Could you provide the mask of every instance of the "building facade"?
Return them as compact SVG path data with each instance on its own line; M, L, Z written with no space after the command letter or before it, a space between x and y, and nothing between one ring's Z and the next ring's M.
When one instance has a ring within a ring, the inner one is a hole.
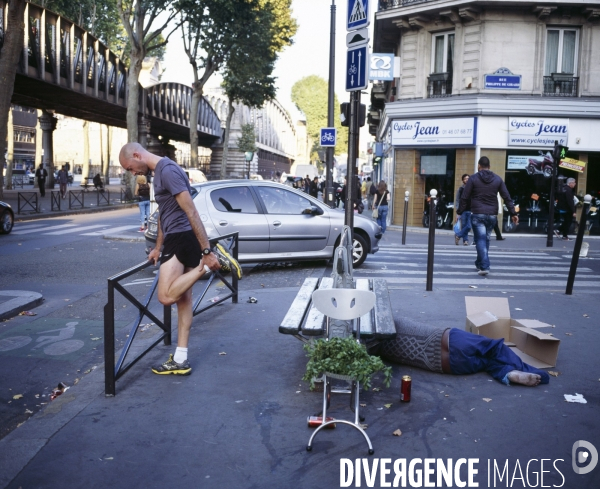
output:
M576 193L600 196L600 2L571 1L535 3L530 1L408 0L380 0L375 22L373 52L392 53L401 60L400 77L373 85L369 115L370 130L383 144L383 158L378 175L394 185L392 223L402 225L405 190L410 192L408 225L421 225L426 193L435 188L444 195L446 201L452 201L461 182L461 175L477 172L477 160L484 155L490 158L493 171L505 179L511 196L520 204L522 228L542 232L548 213L550 182L548 170L544 171L556 140L570 148L568 156L585 164L582 173L559 167L559 177L577 179Z

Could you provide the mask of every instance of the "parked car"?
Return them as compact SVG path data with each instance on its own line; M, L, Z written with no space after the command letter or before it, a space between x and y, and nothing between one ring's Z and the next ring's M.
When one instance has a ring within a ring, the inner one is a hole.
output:
M331 258L339 242L344 223L344 211L331 208L303 192L275 182L265 181L234 180L208 182L193 186L193 200L210 239L239 231L239 261L244 262L256 262L310 260ZM360 266L369 254L379 251L378 243L382 235L380 227L372 220L355 214L354 221L355 230L353 248L354 266ZM153 249L156 243L158 210L150 216L148 228L145 234L147 244Z
M193 169L184 169L185 172L188 177L190 184L202 183L207 181L207 179L205 175L201 170Z
M14 213L11 206L7 203L0 201L0 234L6 234L10 233L13 227L14 221Z

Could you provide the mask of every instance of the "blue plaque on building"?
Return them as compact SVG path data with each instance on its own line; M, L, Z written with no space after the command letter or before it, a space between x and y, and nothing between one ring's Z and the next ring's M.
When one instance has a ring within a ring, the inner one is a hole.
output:
M499 69L494 73L484 75L484 89L511 90L521 90L521 75L515 75L508 69L503 67Z

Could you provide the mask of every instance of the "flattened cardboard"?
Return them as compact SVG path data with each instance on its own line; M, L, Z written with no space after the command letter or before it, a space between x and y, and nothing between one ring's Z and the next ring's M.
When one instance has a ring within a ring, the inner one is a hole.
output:
M505 345L510 347L523 361L537 368L555 367L557 358L560 340L537 329L551 326L536 319L511 319L508 298L496 298L467 296L465 299L467 312L466 325L465 329L471 333L478 334L494 339L505 339Z

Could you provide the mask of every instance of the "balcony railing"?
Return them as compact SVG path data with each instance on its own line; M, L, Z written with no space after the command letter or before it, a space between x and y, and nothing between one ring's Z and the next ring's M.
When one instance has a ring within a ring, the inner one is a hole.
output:
M544 76L543 81L544 87L543 92L543 96L562 97L577 97L578 91L578 77L574 77L569 74L553 74L550 76Z
M416 4L424 3L436 0L379 0L379 11L406 6L410 6Z
M452 94L452 73L433 73L428 78L428 98L448 97Z

